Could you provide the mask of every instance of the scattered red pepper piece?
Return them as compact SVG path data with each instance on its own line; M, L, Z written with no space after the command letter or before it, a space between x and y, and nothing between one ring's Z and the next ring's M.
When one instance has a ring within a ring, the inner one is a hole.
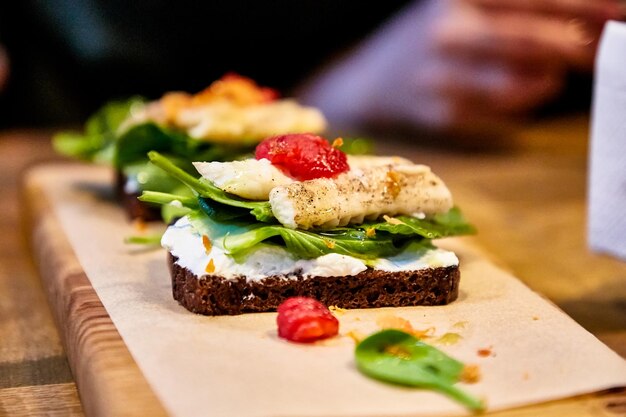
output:
M304 343L310 343L337 335L339 330L339 323L336 317L332 314L328 308L318 301L312 298L306 297L291 297L282 303L278 308L277 324L279 337L295 342Z

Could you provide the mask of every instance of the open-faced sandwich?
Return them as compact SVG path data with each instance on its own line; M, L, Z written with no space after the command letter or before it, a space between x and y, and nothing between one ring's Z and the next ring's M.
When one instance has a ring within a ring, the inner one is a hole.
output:
M454 205L448 188L429 168L398 157L348 156L339 149L341 139L331 145L324 138L310 134L291 134L267 138L256 147L256 158L230 162L197 162L193 164L202 176L200 180L180 169L156 152L149 153L152 162L193 190L193 197L151 192L144 192L141 200L186 208L186 214L168 227L161 240L161 245L168 250L174 298L192 312L209 315L235 314L275 310L286 298L299 295L313 297L325 304L346 308L357 308L446 304L457 298L459 283L459 262L454 253L434 247L432 239L474 232Z
M113 102L105 106L88 120L83 133L63 132L56 135L53 142L55 147L60 153L79 159L113 165L117 174L117 193L131 217L151 220L160 218L159 212L152 206L141 203L136 198L144 190L181 193L180 184L149 164L146 154L152 149L167 155L170 160L187 172L195 172L191 162L195 160L212 161L224 161L242 157L251 152L259 141L268 136L296 131L322 132L326 127L326 121L318 109L302 106L292 99L280 99L276 90L258 86L253 80L234 74L228 74L202 91L194 95L178 92L167 93L157 101L147 101L141 98L135 98L122 102ZM164 215L165 219L177 214L176 210L168 206Z

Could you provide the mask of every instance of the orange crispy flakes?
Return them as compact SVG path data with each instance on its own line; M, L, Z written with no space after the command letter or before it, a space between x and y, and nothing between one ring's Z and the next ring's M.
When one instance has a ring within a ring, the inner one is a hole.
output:
M383 329L387 329L391 328L401 330L413 335L417 338L423 338L430 337L434 334L435 328L431 327L422 330L413 328L413 327L409 321L401 317L390 314L385 314L379 316L376 321L376 324Z
M404 224L402 221L394 217L391 217L387 215L384 215L383 218L387 223L394 225L399 225Z
M205 249L205 253L208 254L211 252L212 248L212 244L210 240L207 235L202 235L202 242Z
M205 268L205 271L210 274L212 274L214 271L215 273L215 264L213 258L211 258L207 264Z
M200 106L219 101L224 101L243 106L266 103L276 100L279 96L278 92L274 89L260 86L252 79L233 73L228 73L218 80L215 81L206 88L198 93L194 95L183 92L171 92L166 94L162 97L161 102L165 115L167 121L174 121L178 115L180 111L190 107Z
M401 182L402 180L402 175L394 171L388 171L386 175L385 181L384 192L385 194L389 194L394 199L398 196L402 188Z
M475 383L481 380L481 375L480 366L473 364L465 365L461 373L460 378L461 381L467 383Z
M332 143L332 147L335 148L340 148L344 143L343 139L341 137L337 137Z

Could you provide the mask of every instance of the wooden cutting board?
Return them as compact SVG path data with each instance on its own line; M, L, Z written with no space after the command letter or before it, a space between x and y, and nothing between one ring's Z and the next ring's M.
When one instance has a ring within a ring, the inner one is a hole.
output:
M73 251L55 214L51 203L46 197L38 176L27 177L24 189L24 198L33 252L40 269L43 283L59 329L63 339L70 364L86 414L90 416L163 416L167 414L134 361L94 290ZM601 416L616 410L626 401L626 393L622 390L584 396L490 414L496 416L560 416L564 415Z
M40 184L35 180L26 180L24 191L24 206L27 210L25 218L30 232L29 237L34 256L39 268L41 277L58 329L61 334L72 372L76 382L86 416L167 416L166 412L144 378L90 283L66 237L50 203L45 197Z

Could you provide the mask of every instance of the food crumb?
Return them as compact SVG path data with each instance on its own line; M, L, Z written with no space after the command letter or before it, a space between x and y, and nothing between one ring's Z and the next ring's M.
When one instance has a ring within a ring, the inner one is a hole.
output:
M133 220L133 225L134 229L138 232L145 232L147 228L147 224L146 223L143 219L139 218Z
M419 339L422 338L432 337L432 336L435 331L435 327L430 327L422 330L418 329L415 329L409 321L401 317L390 314L384 314L377 317L376 324L382 329L396 329L404 331L410 334Z
M435 342L444 345L448 346L453 345L459 342L462 338L461 334L448 332L443 335L435 340Z
M343 308L341 308L335 305L333 305L328 307L329 310L336 315L341 315L345 314L347 310Z
M531 379L530 378L530 376L528 372L524 372L523 376L522 374L522 379L525 380Z
M435 332L435 327L429 327L425 329L413 329L411 333L414 336L419 339L428 338L433 337L433 336Z
M343 139L340 137L338 137L333 141L331 146L334 148L340 148L344 143Z
M480 366L473 364L468 364L470 365L465 365L462 371L459 379L463 382L473 384L471 383L476 383L481 380L481 375Z
M466 328L469 323L467 322L469 321L458 321L452 325L453 328L464 329Z
M354 342L356 344L360 343L364 338L365 340L366 335L359 331L355 330L350 330L344 335L347 337L351 338Z
M493 346L490 346L486 348L479 348L477 352L478 356L482 357L495 356L495 354L493 351Z
M387 223L394 225L399 225L404 224L402 221L396 218L388 216L389 215L384 215L383 218Z
M205 268L205 271L210 274L212 274L214 271L215 273L215 266L213 258L211 258L207 264Z
M208 254L211 252L212 248L212 244L208 236L206 235L202 235L202 242L205 249L205 253Z
M388 194L395 199L399 194L401 190L401 175L394 171L387 172L385 181L384 194Z
M533 315L532 320L536 321L540 319L538 316L534 316Z
M401 317L390 314L384 314L378 316L376 320L376 324L383 329L387 329L392 328L402 330L411 333L413 329L411 323L407 320Z

